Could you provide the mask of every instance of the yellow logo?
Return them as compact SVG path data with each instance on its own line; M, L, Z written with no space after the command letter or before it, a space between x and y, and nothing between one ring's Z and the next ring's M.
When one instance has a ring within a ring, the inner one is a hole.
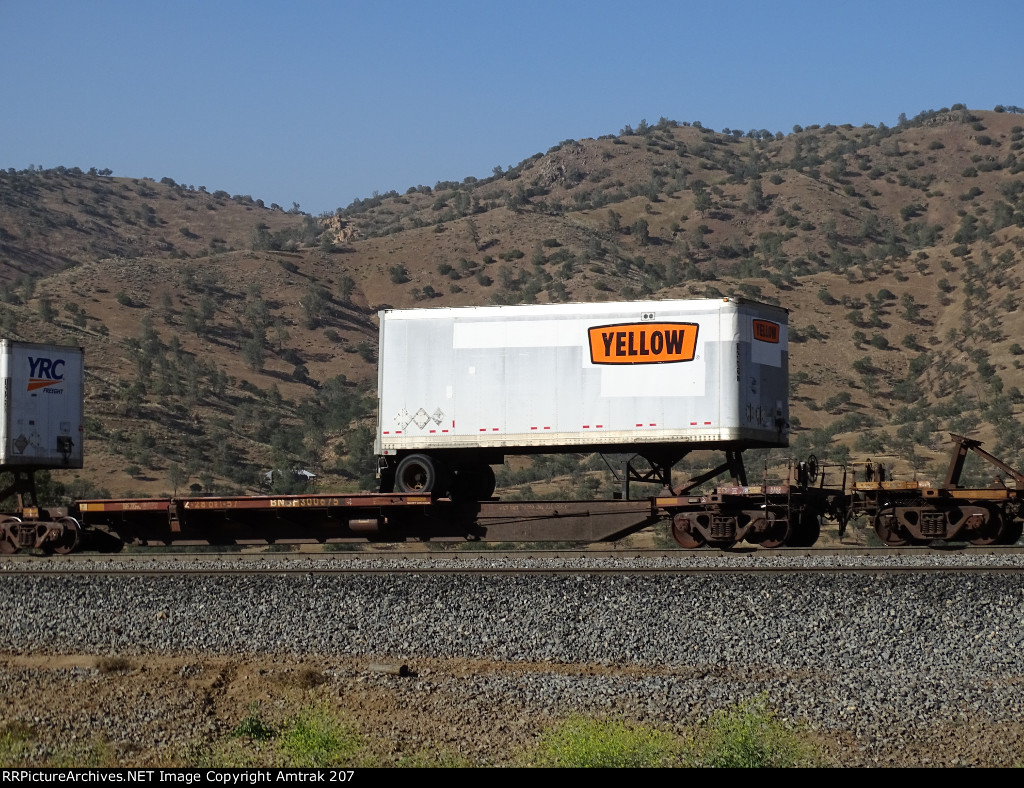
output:
M588 330L592 364L644 364L683 362L694 360L699 325L689 323L649 323L645 322L594 327Z
M764 320L755 319L753 322L753 335L756 340L772 343L779 343L780 339L780 326L776 323Z

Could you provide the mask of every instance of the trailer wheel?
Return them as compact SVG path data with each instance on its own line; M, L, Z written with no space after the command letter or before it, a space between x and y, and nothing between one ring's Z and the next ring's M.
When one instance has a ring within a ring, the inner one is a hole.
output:
M468 465L457 469L452 487L452 497L465 501L478 501L490 499L494 493L496 485L494 470L490 465Z
M479 500L485 500L491 498L494 494L496 487L496 479L493 467L489 465L478 466L475 474L476 490Z
M428 455L418 454L411 454L403 458L398 464L395 476L395 487L397 492L406 493L429 493L437 495L442 495L447 492L443 471L443 466L436 460Z

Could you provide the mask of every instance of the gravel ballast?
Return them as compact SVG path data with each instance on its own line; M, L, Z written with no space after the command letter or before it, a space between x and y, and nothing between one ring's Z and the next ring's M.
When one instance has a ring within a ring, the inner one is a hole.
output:
M1 575L7 608L0 622L0 651L12 656L0 674L0 700L23 696L30 671L14 659L46 654L145 656L163 655L187 662L210 658L260 661L312 660L326 669L342 695L351 682L385 691L396 709L430 708L460 730L493 723L495 714L515 717L508 734L524 744L543 721L575 713L608 714L669 728L684 726L753 698L762 698L785 719L819 735L830 753L846 765L1019 765L1024 715L1023 627L1024 589L1017 573L922 572L659 575L253 575L63 576ZM160 742L181 744L232 722L178 712L184 729L161 732ZM452 732L448 746L500 763L484 741L466 745ZM96 679L96 671L75 667L49 678L67 684ZM402 677L366 670L371 663L408 664L413 675ZM404 745L440 746L430 736L409 727ZM141 737L148 722L133 727Z

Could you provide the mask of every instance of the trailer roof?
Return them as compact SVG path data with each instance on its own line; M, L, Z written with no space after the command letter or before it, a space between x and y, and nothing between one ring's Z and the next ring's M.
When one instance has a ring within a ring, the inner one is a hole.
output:
M725 297L712 299L648 300L575 303L472 306L380 310L379 316L392 320L409 320L463 318L555 317L599 316L603 314L615 314L628 311L684 310L690 312L711 312L721 309L724 304L735 306L748 305L788 315L788 310L782 307L740 298Z

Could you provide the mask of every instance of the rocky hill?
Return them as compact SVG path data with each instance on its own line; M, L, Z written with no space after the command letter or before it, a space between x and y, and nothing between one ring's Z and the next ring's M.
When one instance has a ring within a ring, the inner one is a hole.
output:
M369 425L375 384L376 309L385 307L737 295L780 304L791 310L791 365L794 426L792 453L842 461L880 457L899 475L941 476L947 431L979 435L990 449L1017 467L1023 466L1020 285L1024 275L1024 118L1017 107L980 111L955 105L885 126L814 126L783 133L710 129L664 119L596 139L568 140L492 176L374 195L321 217L191 185L70 168L0 172L0 329L7 338L82 344L88 353L86 470L54 475L66 495L256 490L267 469L305 467L319 474L321 488L351 489L372 484Z

